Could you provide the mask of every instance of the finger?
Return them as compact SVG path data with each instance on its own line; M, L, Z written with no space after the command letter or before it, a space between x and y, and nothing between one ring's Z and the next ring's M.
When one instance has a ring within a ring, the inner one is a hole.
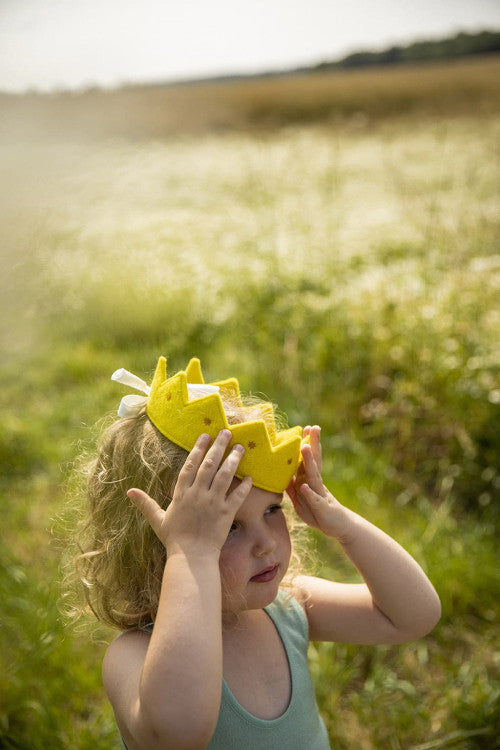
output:
M322 468L322 457L321 434L321 429L317 424L310 429L310 443L314 457L318 466L320 473Z
M310 512L307 505L299 500L297 495L297 500L293 500L293 507L296 514L299 519L305 523L309 525L311 520L310 517Z
M211 487L217 494L226 495L235 476L236 471L244 453L244 447L238 444L231 449L231 451L218 470L213 480Z
M135 488L131 488L126 493L129 498L147 520L155 532L158 533L164 519L165 513L155 500L142 490Z
M233 514L235 514L249 494L252 488L252 481L251 477L245 476L231 492L227 494L226 499L227 503L231 505L232 507Z
M314 456L312 446L310 445L303 445L302 450L303 464L304 466L307 483L315 492L321 493L323 485L320 469Z
M210 436L207 434L200 435L188 456L178 476L177 483L176 483L178 487L186 487L192 485L210 444Z
M210 487L214 478L217 473L226 450L232 436L230 430L222 430L218 435L203 459L197 473L197 479L202 486Z
M322 499L322 495L314 490L309 484L305 483L300 486L300 495L307 505L311 512L314 512L314 506L318 504Z

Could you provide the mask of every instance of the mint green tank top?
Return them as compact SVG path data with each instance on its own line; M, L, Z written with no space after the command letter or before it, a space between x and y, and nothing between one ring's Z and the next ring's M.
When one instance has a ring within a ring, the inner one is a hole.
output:
M291 677L292 688L289 706L281 716L273 720L263 720L252 715L241 706L231 692L225 681L223 681L222 698L218 721L215 732L206 750L331 750L325 725L319 714L313 685L307 661L308 640L308 625L306 616L302 608L295 599L286 597L280 592L274 602L264 609L273 622L282 640L288 660ZM152 633L152 626L148 626L143 629ZM122 738L123 748L127 749Z
M288 708L279 718L271 720L263 720L252 715L241 706L231 692L224 680L223 685L221 707L215 732L206 750L291 750L331 750L326 729L318 710L312 680L307 663L308 635L308 626L307 619L303 610L296 600L286 598L280 593L275 601L265 609L277 629L285 648L289 664L292 686L291 698Z

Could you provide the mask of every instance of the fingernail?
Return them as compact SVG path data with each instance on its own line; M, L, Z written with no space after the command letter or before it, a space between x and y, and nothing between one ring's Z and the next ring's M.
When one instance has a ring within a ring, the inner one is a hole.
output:
M226 430L222 430L219 434L219 436L221 436L227 439L231 437L231 433L229 430L225 429Z
M205 433L201 435L200 435L199 439L198 437L199 442L204 443L208 442L210 439L210 435Z
M233 447L233 451L241 454L244 452L244 448L242 445L238 444L237 444Z

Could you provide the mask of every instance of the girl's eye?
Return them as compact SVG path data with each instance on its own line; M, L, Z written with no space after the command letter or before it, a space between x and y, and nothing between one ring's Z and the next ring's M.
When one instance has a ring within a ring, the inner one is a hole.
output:
M267 514L273 514L281 510L282 510L282 506L278 504L270 506L267 510L266 513Z

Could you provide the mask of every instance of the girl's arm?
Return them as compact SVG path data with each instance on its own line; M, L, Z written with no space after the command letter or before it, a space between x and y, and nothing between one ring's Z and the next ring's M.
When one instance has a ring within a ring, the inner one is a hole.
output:
M219 556L237 510L251 489L251 479L244 480L230 493L229 488L242 454L242 449L234 448L221 466L222 459L230 438L229 431L223 431L208 451L209 436L202 436L193 449L179 475L172 502L165 512L147 495L139 490L129 490L129 496L146 518L167 550L167 559L164 571L159 606L151 637L142 632L128 632L116 639L109 648L103 664L103 677L106 690L114 709L118 725L130 750L188 750L205 748L215 730L220 704L222 680L222 637Z
M311 640L330 640L340 642L371 644L398 643L416 639L430 631L438 621L441 613L440 601L430 581L415 560L389 536L357 514L341 505L325 487L321 478L321 451L319 427L309 428L310 444L302 448L303 461L297 476L288 491L298 515L306 523L319 529L332 538L336 538L364 579L364 584L341 584L317 578L302 576L298 578L309 623Z

